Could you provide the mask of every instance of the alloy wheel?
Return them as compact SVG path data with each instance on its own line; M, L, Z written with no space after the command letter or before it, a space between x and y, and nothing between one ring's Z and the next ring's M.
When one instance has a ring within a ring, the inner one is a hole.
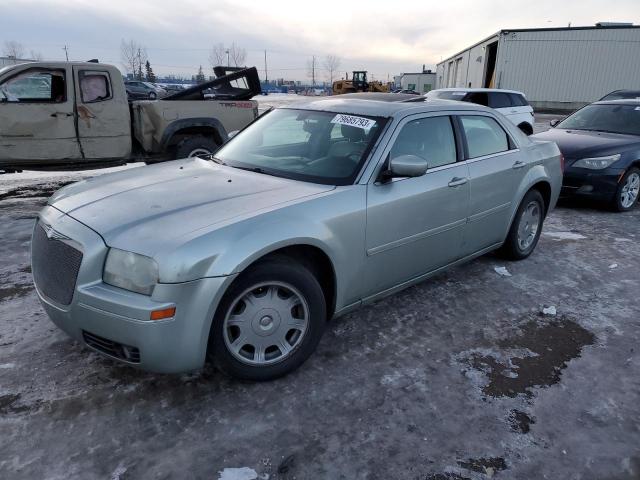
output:
M627 178L623 187L621 191L621 196L620 201L622 206L626 209L631 207L636 201L640 192L640 174L633 172Z

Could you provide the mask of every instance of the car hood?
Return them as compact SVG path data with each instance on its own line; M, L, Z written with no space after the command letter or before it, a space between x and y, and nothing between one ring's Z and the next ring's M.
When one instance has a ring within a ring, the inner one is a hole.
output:
M640 138L636 136L632 135L580 130L568 130L555 128L532 136L531 139L536 139L556 142L563 155L568 158L581 158L586 156L599 155L606 155L616 153L631 147L635 144L640 144Z
M85 180L68 186L55 193L47 203L89 227L101 235L107 245L152 256L171 241L200 229L213 229L222 224L246 218L292 202L331 190L336 187L301 182L223 166L200 159L188 159L151 166L130 169Z

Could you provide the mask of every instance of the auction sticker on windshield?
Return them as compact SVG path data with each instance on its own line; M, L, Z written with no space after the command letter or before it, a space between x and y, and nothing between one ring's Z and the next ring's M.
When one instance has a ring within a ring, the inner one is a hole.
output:
M376 121L367 118L349 115L341 114L337 114L331 121L331 123L347 125L367 130L373 127L376 123Z

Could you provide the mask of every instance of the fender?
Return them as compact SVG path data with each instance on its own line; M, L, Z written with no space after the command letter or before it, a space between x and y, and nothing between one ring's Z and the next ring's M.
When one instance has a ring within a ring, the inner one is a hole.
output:
M544 165L538 164L529 169L529 170L521 182L515 198L516 201L512 203L513 207L510 213L510 218L508 224L507 231L503 233L505 240L518 209L526 193L537 183L544 182L548 184L552 192L554 192L553 183ZM557 199L554 199L553 193L552 194L550 205L547 206L547 214L554 206Z
M160 143L163 149L166 149L173 136L179 131L186 128L197 127L208 127L212 128L216 131L217 135L216 141L221 145L228 141L228 134L222 123L218 119L210 117L202 117L200 118L190 118L177 120L169 124L162 134Z

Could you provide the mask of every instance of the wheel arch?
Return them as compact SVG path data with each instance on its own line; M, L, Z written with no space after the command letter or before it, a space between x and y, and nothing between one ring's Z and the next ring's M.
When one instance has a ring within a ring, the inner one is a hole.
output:
M218 145L223 145L228 139L228 135L225 128L219 120L215 118L192 118L177 120L169 124L165 129L162 135L160 143L164 151L177 145L181 141L190 136L200 135L212 137Z
M337 278L335 268L330 256L319 246L311 243L297 242L292 244L282 245L275 245L262 251L257 255L245 260L238 268L239 274L256 264L272 258L283 257L287 257L302 264L310 270L316 277L324 293L327 310L327 318L330 319L335 311L336 306L337 288Z

